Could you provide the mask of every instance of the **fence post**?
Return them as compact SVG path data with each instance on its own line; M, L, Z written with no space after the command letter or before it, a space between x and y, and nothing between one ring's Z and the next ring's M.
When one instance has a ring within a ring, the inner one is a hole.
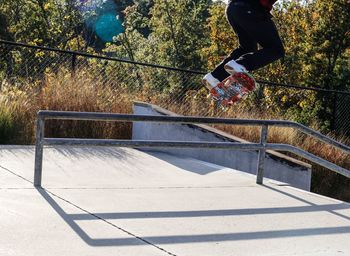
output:
M37 120L36 133L36 139L35 156L34 185L36 187L41 187L42 172L43 152L43 141L44 135L45 121L43 117L38 116Z
M264 148L259 150L258 160L257 171L257 179L256 183L259 184L263 184L264 170L265 165L266 147L268 131L268 125L263 125L261 129L261 132L260 143Z

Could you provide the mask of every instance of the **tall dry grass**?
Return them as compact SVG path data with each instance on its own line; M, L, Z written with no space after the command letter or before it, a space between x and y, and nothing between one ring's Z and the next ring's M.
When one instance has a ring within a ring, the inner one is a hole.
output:
M78 111L124 113L132 113L132 104L134 100L140 100L163 106L178 114L197 115L208 114L212 116L217 116L218 112L206 97L206 90L200 93L191 91L187 92L186 100L178 103L173 101L175 95L154 93L145 83L142 90L131 91L126 88L112 88L105 85L103 81L97 80L87 72L81 71L73 78L66 72L48 75L45 80L40 86L28 84L20 88L9 85L2 88L0 92L0 143L15 144L30 144L34 143L36 113L40 110ZM131 139L132 127L131 123L78 121L48 121L46 125L46 135L52 137L108 138ZM297 146L350 170L350 156L341 151L308 136L289 128L270 128L268 141L276 143L285 143ZM350 180L314 165L314 171L312 183L312 190L318 193L350 201ZM239 118L270 119L280 119L284 118L273 113L263 112L257 109L244 107L244 104L239 104L220 114L222 117ZM257 127L229 126L220 125L216 127L226 132L253 142L258 142L260 135L260 131ZM349 145L349 140L345 138L337 138L330 135L339 141Z
M131 113L132 107L131 99L127 94L121 90L116 91L110 88L103 86L103 83L95 81L82 71L74 80L70 75L62 73L55 75L48 75L40 87L29 85L25 85L20 88L9 85L4 87L0 93L0 105L6 112L12 128L15 132L6 138L2 138L2 143L13 143L30 144L34 143L36 113L40 110L82 111L93 112ZM64 121L56 121L52 120L47 122L46 127L46 135L56 137L123 138L130 138L131 134L131 125L126 123L106 122Z

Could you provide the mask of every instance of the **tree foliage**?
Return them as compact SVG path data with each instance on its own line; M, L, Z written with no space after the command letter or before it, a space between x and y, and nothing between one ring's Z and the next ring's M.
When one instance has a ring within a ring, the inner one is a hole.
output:
M42 45L65 48L71 40L74 40L81 28L81 17L75 6L75 1L71 0L59 1L61 0L23 0L11 1L1 0L0 11L7 19L8 31L12 36L13 40L37 45Z
M202 47L206 32L204 28L206 19L208 16L208 7L211 1L201 0L167 0L155 0L150 12L151 17L149 25L151 32L149 36L151 42L155 42L156 54L156 58L163 64L184 68L201 68L202 64L200 60L200 51Z

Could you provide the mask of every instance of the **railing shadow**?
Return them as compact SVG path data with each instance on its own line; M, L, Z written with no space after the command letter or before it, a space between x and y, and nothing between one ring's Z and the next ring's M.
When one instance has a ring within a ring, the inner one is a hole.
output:
M133 234L111 222L107 219L129 219L152 218L175 218L196 217L225 216L269 214L279 214L295 212L297 213L302 212L327 211L331 212L335 210L345 209L349 209L348 204L336 204L319 206L315 205L293 207L277 208L243 209L221 210L190 211L170 212L149 212L103 213L91 213L44 189L38 188L37 190L40 194L79 237L86 243L91 246L135 246L147 244L153 245L158 244L175 244L198 243L214 242L233 241L295 237L320 236L334 234L350 234L350 226L308 228L264 231L215 234L172 235L168 236L154 236L142 237ZM76 222L80 220L99 220L107 224L112 226L129 237L123 238L102 238L96 239L89 236ZM52 197L53 196L68 203L85 213L80 214L68 214L62 208Z
M305 207L309 207L316 208L320 206L318 205L292 194L285 191L280 190L263 184L264 187L273 191L277 192L294 199L309 205ZM341 208L334 207L335 205L336 204L331 204L330 207L323 207L321 206L324 209L322 210L332 214L350 221L350 217L347 216L339 213L335 212L335 210L341 210ZM342 204L337 204L337 206L341 206L345 207L342 209L349 209L350 207L350 205L346 203L340 203Z
M155 158L161 161L162 161L166 162L183 170L201 175L205 175L210 173L213 172L219 171L225 168L225 167L220 166L201 161L190 157L181 157L181 159L177 158L179 157L168 152L164 152L157 150L153 150L147 149L149 150L142 149L141 151L146 153L146 154Z

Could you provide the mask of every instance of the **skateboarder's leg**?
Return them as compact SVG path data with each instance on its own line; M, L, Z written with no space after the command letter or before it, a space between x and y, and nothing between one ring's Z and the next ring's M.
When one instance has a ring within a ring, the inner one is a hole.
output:
M261 12L248 4L241 6L234 5L234 1L228 8L232 14L228 17L241 28L261 46L260 50L245 54L236 59L236 62L245 67L249 71L258 69L284 56L284 48L276 27L269 14Z
M251 53L257 51L257 43L255 39L248 33L242 28L240 26L234 19L232 19L230 12L231 11L229 7L226 10L227 20L228 18L229 23L233 29L237 36L239 41L239 47L231 52L211 73L216 78L221 81L223 80L230 75L230 74L226 72L224 67L229 61L238 59L239 58L243 55Z

